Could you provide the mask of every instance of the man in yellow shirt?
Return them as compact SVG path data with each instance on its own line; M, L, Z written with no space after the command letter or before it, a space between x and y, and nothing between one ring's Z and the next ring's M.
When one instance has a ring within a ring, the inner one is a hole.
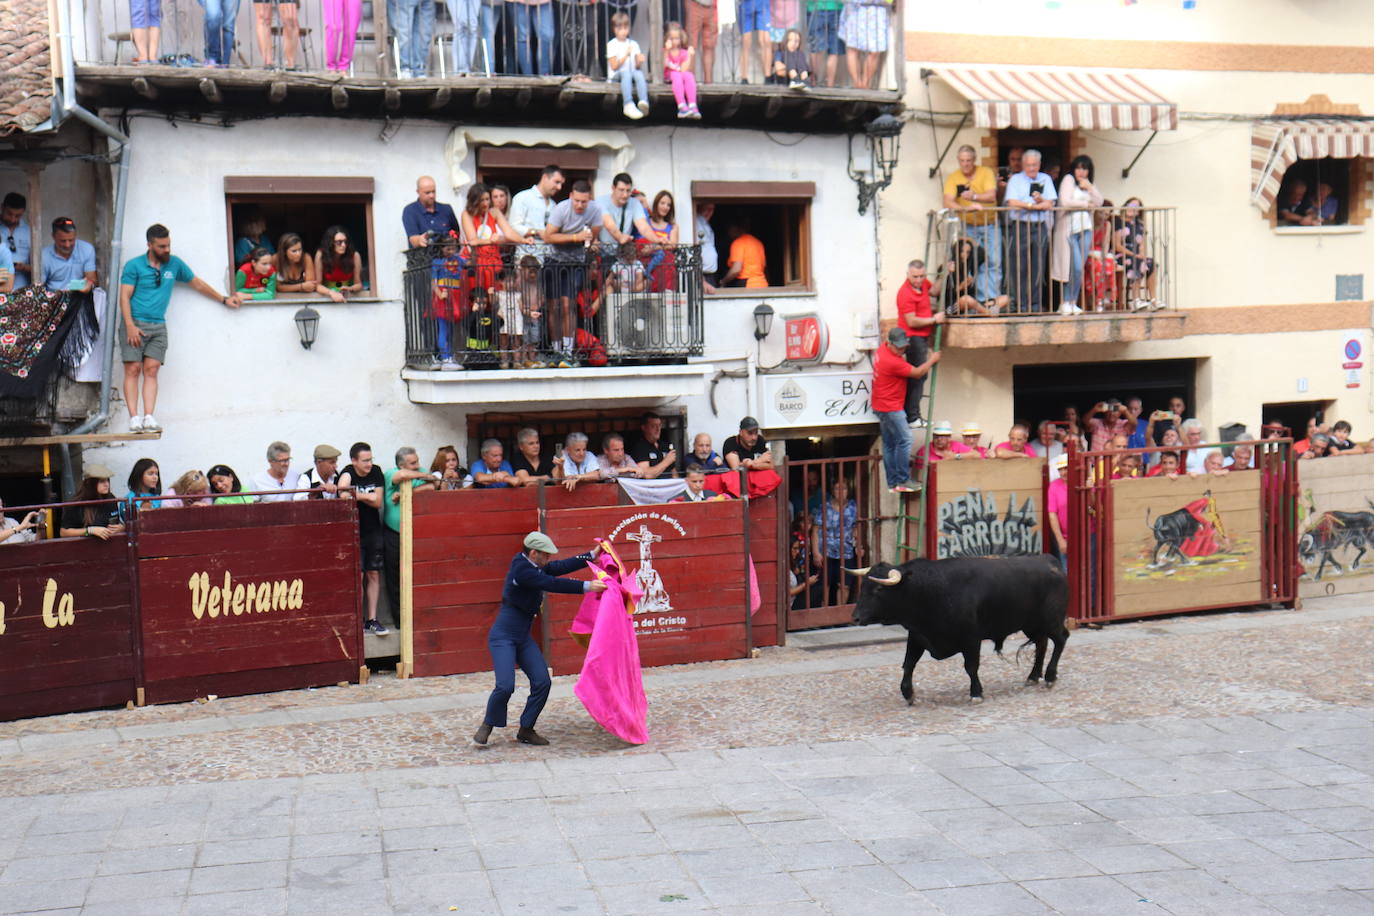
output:
M998 216L994 208L997 203L997 181L992 169L976 164L976 151L971 145L962 145L957 152L958 169L947 178L944 185L944 207L957 211L962 222L964 234L983 249L984 261L978 272L976 284L976 297L981 303L996 299L1001 293L1002 271L1002 234L998 225Z
M720 285L726 287L764 288L769 285L766 276L766 257L763 243L738 223L730 224L728 231L731 241L728 258L729 262L727 271L722 278Z

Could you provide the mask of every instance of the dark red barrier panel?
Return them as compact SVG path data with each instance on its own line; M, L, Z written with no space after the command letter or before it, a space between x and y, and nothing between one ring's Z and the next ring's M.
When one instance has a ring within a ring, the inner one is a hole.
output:
M755 565L761 599L760 609L753 615L752 630L752 645L757 646L777 646L785 625L785 618L780 609L787 606L785 567L779 565L783 559L780 554L779 540L781 533L780 525L785 524L786 514L779 518L779 508L782 502L777 491L767 496L749 500L749 552Z
M307 500L139 512L133 531L141 621L145 701L151 703L183 701L210 694L240 695L358 680L363 663L356 508L352 500Z
M539 489L530 488L416 492L413 507L413 636L415 676L436 676L487 670L491 666L485 639L499 609L504 577L513 556L521 550L524 535L539 528ZM571 492L559 487L544 487L545 509L613 505L620 499L620 487L606 484L583 484ZM559 543L565 554L591 548L591 542Z
M0 546L0 720L62 713L122 704L135 699L134 619L130 601L129 556L125 540L121 537L106 541L88 537Z
M676 503L551 510L546 513L546 531L559 547L589 545L598 537L607 537L630 569L653 572L641 576L641 584L649 584L636 621L641 661L644 667L743 657L748 651L746 627L747 607L746 563L741 534L745 524L746 502L730 500L699 503ZM586 651L568 632L582 598L551 594L544 613L550 631L548 660L556 674L579 672Z

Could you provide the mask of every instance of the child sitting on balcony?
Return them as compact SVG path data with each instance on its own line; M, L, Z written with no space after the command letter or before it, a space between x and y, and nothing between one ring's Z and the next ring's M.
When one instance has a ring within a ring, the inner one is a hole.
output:
M237 269L235 279L235 291L247 298L258 300L275 299L277 284L276 269L274 265L272 252L263 247L255 247L249 254L248 260Z
M645 57L636 41L630 38L631 20L627 13L620 11L611 16L611 24L615 37L606 43L608 80L620 80L624 115L630 119L640 119L649 112L648 92L642 67L645 63ZM638 104L634 100L635 90L639 96Z
M697 103L697 87L693 67L694 49L688 46L686 33L678 22L670 22L665 32L664 63L664 77L670 82L678 108L678 119L701 119Z
M783 41L775 51L772 73L766 81L771 84L786 85L792 89L805 89L809 87L811 78L806 52L802 49L802 36L796 28L788 28L785 33Z

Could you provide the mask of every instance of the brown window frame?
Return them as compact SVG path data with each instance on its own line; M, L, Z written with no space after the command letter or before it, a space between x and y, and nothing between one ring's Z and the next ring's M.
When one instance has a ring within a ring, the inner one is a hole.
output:
M296 176L225 176L223 183L228 244L228 255L230 284L237 267L233 252L236 233L232 209L237 205L275 202L282 198L318 198L340 203L363 206L366 235L365 257L365 273L369 282L366 298L381 298L373 207L376 182L370 177ZM275 301L286 301L320 298L310 292L279 295ZM309 253L313 254L313 249L318 240L303 239Z
M799 208L795 222L784 222L782 285L745 290L739 288L721 289L718 294L727 296L776 294L780 292L815 292L812 270L812 225L811 214L815 193L815 183L802 181L751 182L733 181L692 181L691 187L693 231L696 208L701 203L732 206L741 205L786 206ZM729 267L722 263L721 272Z

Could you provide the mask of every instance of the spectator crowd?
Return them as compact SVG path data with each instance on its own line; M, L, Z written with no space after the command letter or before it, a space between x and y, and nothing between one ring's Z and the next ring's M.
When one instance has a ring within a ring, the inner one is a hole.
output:
M753 417L743 417L737 433L716 450L709 433L695 434L687 455L679 455L675 444L664 436L663 417L651 411L643 414L635 431L604 433L595 444L586 432L572 431L550 450L536 428L521 428L509 443L493 437L481 441L476 460L466 468L455 446L438 447L426 470L415 447L403 446L394 453L394 465L385 471L375 459L369 442L353 442L346 455L332 444L315 445L308 463L296 463L290 444L276 440L266 447L266 466L242 478L226 463L189 469L168 483L155 459L143 457L133 464L122 497L112 489L113 472L102 464L88 463L72 501L61 509L54 529L61 538L108 538L122 536L135 504L140 512L309 499L356 499L365 600L365 629L382 636L387 630L377 619L379 589L384 580L394 609L399 606L400 487L444 490L555 486L569 490L623 478L652 479L684 477L686 486L678 501L706 500L705 475L735 470L767 470L773 467L772 452ZM29 512L20 520L0 515L0 545L31 542L43 528L42 512Z
M1119 208L1096 188L1094 162L1086 154L1073 157L1066 172L1036 149L1009 149L1008 165L997 171L977 163L977 150L966 144L957 151L957 167L944 182L943 205L949 218L944 224L947 248L942 251L939 298L948 314L970 317L1053 312L1068 316L1089 312L1158 310L1168 307L1160 289L1163 239L1139 197L1130 197Z
M657 0L612 0L597 4L560 0L386 0L386 23L396 77L403 80L476 75L568 76L642 85L650 61L631 34L637 22L648 25L647 4ZM664 35L652 50L659 52L665 81L672 84L680 117L695 117L694 83L763 81L801 90L812 85L837 86L843 74L854 88L875 88L892 34L892 0L723 0L730 8L722 18L720 0L663 0ZM235 42L241 0L204 0L203 48L165 53L162 41L163 0L128 0L128 22L133 64L159 63L183 67L260 67L293 71L307 58L312 29L302 24L302 7L295 0L253 4L251 20L256 56L249 62L250 46ZM331 72L352 73L358 38L377 39L365 30L362 0L322 0L323 65ZM716 49L723 29L732 23L739 33L740 54L717 69Z

